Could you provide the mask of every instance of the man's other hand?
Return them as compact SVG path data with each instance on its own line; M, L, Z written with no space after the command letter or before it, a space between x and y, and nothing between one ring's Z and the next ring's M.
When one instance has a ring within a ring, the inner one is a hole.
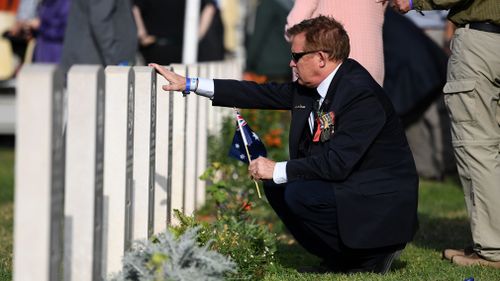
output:
M149 66L152 67L169 82L169 84L161 86L164 91L184 91L186 86L186 78L171 71L165 68L164 67L154 63L150 63Z
M249 173L252 179L256 180L260 180L273 179L273 175L274 169L276 162L264 157L259 157L258 159L252 160L248 168Z

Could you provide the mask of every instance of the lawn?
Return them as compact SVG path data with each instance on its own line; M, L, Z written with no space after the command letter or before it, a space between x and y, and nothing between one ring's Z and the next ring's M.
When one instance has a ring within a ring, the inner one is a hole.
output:
M13 218L13 196L14 174L14 152L12 148L0 146L0 280L3 281L12 279L11 267L12 265L12 252Z
M392 269L387 275L365 274L344 275L338 274L299 274L295 268L304 265L313 265L319 262L316 258L308 254L292 240L284 238L280 240L276 263L270 266L264 280L399 280L449 280L460 281L473 276L475 280L482 280L489 281L500 280L500 270L492 269L478 266L474 267L459 267L441 259L441 249L448 247L462 247L470 242L470 235L462 193L457 182L451 178L444 182L434 182L422 181L420 189L420 202L419 206L420 228L415 239L405 250L399 260L394 263ZM12 254L13 209L13 165L14 153L12 148L0 147L0 281L11 280ZM279 226L272 229L280 230Z
M444 248L451 247L459 248L469 244L471 240L466 211L464 207L463 196L458 183L454 179L449 179L444 182L436 182L422 181L420 185L420 195L419 210L420 228L414 241L408 245L399 260L395 261L388 275L366 274L355 274L351 275L337 274L298 274L296 268L302 265L315 265L320 261L308 254L297 244L281 243L278 252L278 262L271 269L264 280L352 280L356 281L367 280L448 280L461 281L471 277L477 280L493 281L500 280L500 270L480 266L468 267L462 267L456 266L447 261L441 259L441 252Z

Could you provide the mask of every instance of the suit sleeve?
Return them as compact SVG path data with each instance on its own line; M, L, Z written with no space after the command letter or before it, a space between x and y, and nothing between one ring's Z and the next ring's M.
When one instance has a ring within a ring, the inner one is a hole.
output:
M293 94L296 90L295 83L275 84L277 83L258 84L254 82L248 81L226 80L214 79L214 97L211 103L215 106L232 107L258 109L276 109L287 110L291 108Z
M290 160L287 164L287 176L289 181L297 179L321 179L331 181L340 181L344 180L348 177L367 151L383 128L386 121L386 114L382 105L376 96L368 90L357 94L353 93L348 93L353 98L343 105L343 109L336 117L334 134L328 142L328 146L322 154L316 154L308 157Z

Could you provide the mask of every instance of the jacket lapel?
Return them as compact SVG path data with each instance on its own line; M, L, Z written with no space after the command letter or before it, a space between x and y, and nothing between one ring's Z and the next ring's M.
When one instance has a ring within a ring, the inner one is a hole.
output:
M307 121L309 117L313 107L315 89L307 88L299 85L294 101L292 109L292 119L290 128L289 143L289 148L290 158L292 159L297 158L300 140L304 137L305 126L309 126ZM347 59L342 63L329 86L328 92L321 106L321 111L330 111L333 103L333 99L340 80L351 64L351 60Z
M308 119L312 110L314 98L313 94L314 89L311 89L303 87L299 87L298 93L295 97L292 109L292 117L290 129L289 142L289 148L290 156L292 159L296 157L298 150L299 143L304 131L305 126L309 126L308 123Z

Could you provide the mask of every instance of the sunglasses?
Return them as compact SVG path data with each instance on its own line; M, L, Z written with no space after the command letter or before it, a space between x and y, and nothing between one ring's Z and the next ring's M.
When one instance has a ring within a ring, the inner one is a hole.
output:
M315 50L313 51L299 52L297 53L291 52L291 59L296 63L304 56L308 54L309 54L322 51L324 52L328 52L324 50Z

